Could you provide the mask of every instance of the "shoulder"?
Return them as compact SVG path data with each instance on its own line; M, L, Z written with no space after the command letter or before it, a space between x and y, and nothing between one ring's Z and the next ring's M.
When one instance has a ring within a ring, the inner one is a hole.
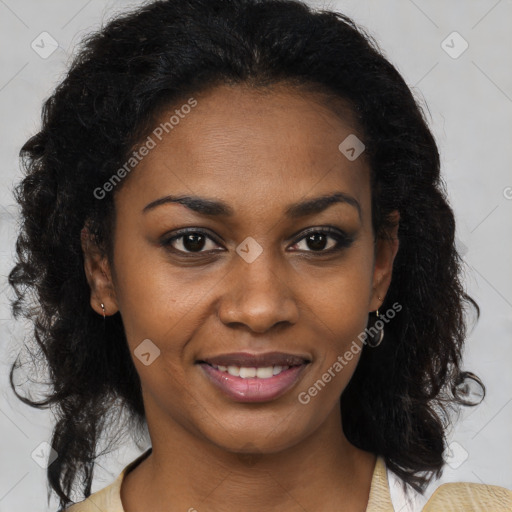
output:
M465 482L458 483L446 483L439 486L430 497L421 512L438 512L442 510L444 512L481 512L485 511L500 512L508 512L512 511L512 491L503 487L498 486Z
M465 482L445 483L440 485L430 494L429 498L425 495L416 491L409 486L405 486L403 481L386 467L392 506L388 510L407 512L512 512L512 490L499 486Z
M121 474L112 484L92 494L83 501L75 504L65 510L65 512L96 512L100 511L117 512L123 512L122 506L119 499L122 476Z
M149 456L152 452L152 448L148 449L125 467L114 482L108 486L92 494L83 501L75 504L65 510L65 512L124 512L121 500L121 487L125 476L129 472Z

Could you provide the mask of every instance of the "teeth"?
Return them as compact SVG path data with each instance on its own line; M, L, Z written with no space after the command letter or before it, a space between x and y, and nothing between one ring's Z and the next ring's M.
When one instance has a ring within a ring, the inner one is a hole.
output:
M256 372L257 372L256 368L250 367L252 368L242 367L241 367L239 372L239 376L242 378L252 378L256 377Z
M239 376L241 367L232 366L228 366L227 370L230 375L235 376Z
M278 365L277 365L273 367L273 375L277 375L278 374L282 371L283 367Z
M220 371L226 372L230 375L246 379L249 378L254 378L267 379L277 375L289 368L289 366L282 366L278 365L258 368L252 367L225 366L219 365L220 366L212 365L212 366Z
M261 379L265 379L269 378L273 376L273 367L271 366L269 367L262 367L257 369L256 373L256 377Z

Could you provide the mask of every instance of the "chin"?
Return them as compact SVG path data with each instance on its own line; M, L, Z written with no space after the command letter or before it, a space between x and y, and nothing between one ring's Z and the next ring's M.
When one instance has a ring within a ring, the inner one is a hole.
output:
M257 421L253 418L237 418L236 423L223 421L222 423L210 422L206 430L202 430L204 437L221 449L231 453L260 454L271 454L283 451L299 443L308 437L313 429L308 429L308 425L293 419L294 415L283 414L278 420L274 413L271 418L261 418Z

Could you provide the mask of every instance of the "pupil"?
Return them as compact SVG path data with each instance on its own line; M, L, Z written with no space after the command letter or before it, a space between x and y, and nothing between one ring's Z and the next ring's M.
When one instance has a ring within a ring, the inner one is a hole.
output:
M307 242L310 249L317 250L322 250L325 248L326 244L326 235L322 233L314 233L316 234L309 235L307 238Z
M193 234L188 234L184 236L183 244L186 249L190 251L197 251L201 250L204 246L204 235L197 233L191 233Z

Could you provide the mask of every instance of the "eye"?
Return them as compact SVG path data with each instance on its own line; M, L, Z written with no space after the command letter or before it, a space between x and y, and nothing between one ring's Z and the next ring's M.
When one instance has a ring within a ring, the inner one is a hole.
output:
M338 251L351 245L353 241L353 238L337 228L329 227L324 227L320 228L311 228L302 233L301 237L297 239L291 247L295 250L310 252L315 252L325 254ZM198 228L189 228L177 232L170 237L165 238L160 242L162 246L177 253L186 254L193 254L219 252L224 250L222 247L219 251L220 242L217 242L210 234L203 230Z
M180 253L193 253L210 252L220 245L210 236L204 231L197 228L193 228L191 229L183 230L161 241L161 245L174 251Z
M303 236L295 241L292 247L301 251L312 252L329 253L338 251L351 245L354 239L340 230L330 227L324 227L322 228L311 228L307 230Z

